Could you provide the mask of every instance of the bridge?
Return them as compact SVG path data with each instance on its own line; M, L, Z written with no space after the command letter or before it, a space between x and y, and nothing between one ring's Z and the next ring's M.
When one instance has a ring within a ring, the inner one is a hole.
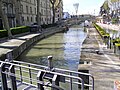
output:
M1 84L0 88L3 90L48 90L48 87L51 90L75 90L74 88L74 84L76 88L77 87L78 90L84 90L87 86L87 90L94 90L94 78L91 74L87 73L79 72L68 70L57 68L53 68L52 61L52 56L48 56L48 66L44 66L30 63L6 59L5 61L0 61L0 68ZM85 83L85 77L89 77L89 83ZM62 85L68 85L69 89L64 88Z

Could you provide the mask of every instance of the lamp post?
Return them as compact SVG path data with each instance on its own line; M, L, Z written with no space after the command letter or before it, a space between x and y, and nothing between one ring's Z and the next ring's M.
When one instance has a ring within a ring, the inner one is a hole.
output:
M110 33L110 50L111 48L111 43L112 37L112 33Z

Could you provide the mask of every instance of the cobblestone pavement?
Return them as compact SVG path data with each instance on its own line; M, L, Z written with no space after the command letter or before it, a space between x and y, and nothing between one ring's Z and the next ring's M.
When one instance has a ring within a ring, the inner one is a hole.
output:
M113 53L113 50L107 49L104 44L101 38L97 32L94 28L89 28L88 31L89 31L88 36L84 42L83 47L82 45L81 60L87 61L91 61L91 67L89 68L90 72L95 78L95 90L114 90L114 81L116 80L120 80L120 61L118 57ZM96 50L99 50L100 52L98 55L96 52Z

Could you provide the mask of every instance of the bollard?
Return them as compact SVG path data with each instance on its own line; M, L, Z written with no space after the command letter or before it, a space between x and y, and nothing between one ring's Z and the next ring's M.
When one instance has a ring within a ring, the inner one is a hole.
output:
M50 72L53 68L52 58L54 58L52 56L48 56L47 60L48 58L48 67L50 70Z

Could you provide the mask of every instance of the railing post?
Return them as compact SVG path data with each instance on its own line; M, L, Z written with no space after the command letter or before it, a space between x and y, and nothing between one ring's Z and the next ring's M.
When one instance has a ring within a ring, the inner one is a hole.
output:
M1 63L0 68L1 80L2 85L0 86L2 86L2 90L8 90L7 82L7 78L5 73L3 73L5 70L5 64L3 63Z
M15 73L15 69L13 68L16 66L11 65L9 69L10 73L12 73L13 75L11 75L10 76L11 86L11 90L17 90L16 77L14 76L12 76L16 74Z
M29 69L29 74L30 80L30 84L32 84L32 80L31 69ZM30 65L27 66L32 67Z
M52 59L53 57L52 56L48 56L47 60L48 58L48 66L50 70L50 72L53 68L53 64Z
M59 81L60 81L58 75L55 75L53 76L52 83L53 86L56 86L56 88L55 87L50 90L59 90ZM58 88L57 88L58 87Z
M21 67L19 67L20 73L20 80L21 84L23 80L22 77L22 71ZM19 65L21 65L20 62Z
M72 78L70 78L70 90L72 90ZM72 73L70 71L70 76L72 76Z
M40 71L39 71L37 75L37 81L38 79L37 86L38 84L37 90L44 90L44 86L43 88L44 84L43 86L44 82L43 84L43 78L44 72Z

